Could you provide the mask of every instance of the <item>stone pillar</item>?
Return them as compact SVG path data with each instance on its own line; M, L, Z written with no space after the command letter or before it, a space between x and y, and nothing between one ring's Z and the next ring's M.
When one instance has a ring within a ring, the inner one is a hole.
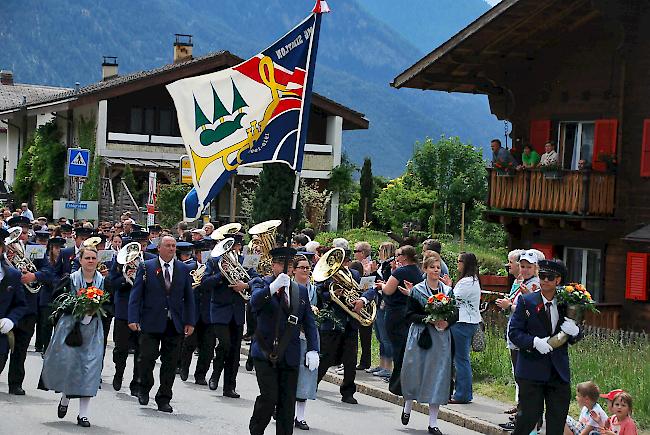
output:
M96 139L96 143L95 156L101 156L106 148L107 134L107 100L100 100L98 103L97 118Z
M326 143L332 146L333 162L332 167L340 166L342 153L342 142L343 120L341 116L327 116L326 135ZM339 197L339 193L337 192L332 194L330 205L330 218L329 231L336 231L338 226Z

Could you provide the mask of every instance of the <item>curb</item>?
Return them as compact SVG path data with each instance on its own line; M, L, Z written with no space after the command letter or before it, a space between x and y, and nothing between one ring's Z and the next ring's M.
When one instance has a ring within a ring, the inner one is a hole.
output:
M498 426L490 422L452 410L441 405L438 417L440 419L458 426L489 435L502 435L506 432ZM403 398L395 395L390 392L362 382L355 381L356 391L359 393L401 406L403 406L404 402ZM324 375L323 380L336 385L341 385L343 377L328 372ZM414 402L413 406L413 410L428 415L428 405ZM248 355L249 350L247 346L241 346L241 354Z

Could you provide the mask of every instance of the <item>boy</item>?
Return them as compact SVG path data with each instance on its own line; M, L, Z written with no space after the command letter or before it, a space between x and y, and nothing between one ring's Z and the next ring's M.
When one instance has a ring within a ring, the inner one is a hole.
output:
M578 405L582 407L580 415L577 421L570 416L567 416L564 432L565 435L587 435L600 434L599 430L602 422L607 420L607 415L597 402L600 395L600 391L597 385L591 381L579 383L576 387L576 400Z

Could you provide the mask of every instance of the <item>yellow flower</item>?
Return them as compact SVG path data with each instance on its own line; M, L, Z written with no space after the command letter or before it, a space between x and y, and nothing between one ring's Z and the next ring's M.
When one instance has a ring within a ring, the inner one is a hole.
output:
M575 290L573 286L565 286L565 290L569 293L571 293Z
M592 298L591 294L587 291L585 289L584 293L590 301Z

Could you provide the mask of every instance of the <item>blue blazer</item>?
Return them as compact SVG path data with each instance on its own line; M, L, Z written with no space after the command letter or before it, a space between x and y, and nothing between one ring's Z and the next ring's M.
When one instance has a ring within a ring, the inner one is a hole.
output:
M78 257L77 259L76 250L74 246L62 249L60 253L54 268L55 270L55 275L60 279L76 270L80 267Z
M22 275L21 272L9 265L3 259L0 263L5 275L0 283L0 318L9 318L16 326L25 314L27 309L23 287L20 281ZM6 334L0 334L0 355L5 355L9 353L8 340Z
M166 330L169 313L178 333L182 333L185 325L195 325L195 305L191 284L190 267L177 260L173 260L173 275L169 297L166 294L163 274L158 257L143 262L138 269L133 287L130 293L128 312L128 323L139 323L142 331L146 333L162 333Z
M127 282L123 275L123 270L121 265L114 259L110 266L108 275L106 278L105 285L113 298L114 308L114 318L121 320L128 320L128 313L129 299L132 287L132 285ZM145 251L144 256L145 261L158 258L154 255Z
M210 258L206 264L206 272L202 281L205 291L208 291L210 295L209 303L210 323L215 324L229 324L232 319L239 326L244 325L245 315L245 300L228 286L229 282L222 275L218 267L218 262L220 258ZM252 270L248 270L249 275L253 278L258 277ZM252 290L253 279L248 283ZM240 257L240 264L242 260Z
M48 286L51 286L54 280L54 270L46 257L42 259L36 259L32 261L38 270L35 273L37 279L36 284L41 284L42 287L39 293L31 293L25 286L21 284L24 292L27 307L26 309L25 316L30 315L37 315L38 311L40 294L43 291L48 291Z
M524 379L541 382L548 382L552 373L551 369L554 368L565 383L570 383L570 374L568 350L568 344L578 342L582 337L582 327L578 337L571 337L567 343L545 355L540 354L533 346L533 341L536 336L542 338L552 336L560 331L560 327L566 314L566 306L559 304L558 308L559 318L554 332L547 327L545 309L540 291L520 296L515 312L510 320L509 333L509 338L520 350L515 371L515 376Z
M253 358L263 360L268 359L258 341L259 335L264 342L264 347L268 350L272 349L272 342L275 337L276 325L274 321L277 315L279 323L279 340L283 336L287 323L288 315L283 312L277 297L271 297L269 285L276 278L272 276L267 276L263 278L256 277L251 280L253 292L250 301L252 311L257 319L257 327L251 346L251 354ZM297 314L298 322L302 327L307 341L307 351L319 351L318 335L307 290L299 285L299 309ZM300 363L300 327L294 327L290 340L282 359L288 366L297 367ZM288 311L293 311L291 306Z

